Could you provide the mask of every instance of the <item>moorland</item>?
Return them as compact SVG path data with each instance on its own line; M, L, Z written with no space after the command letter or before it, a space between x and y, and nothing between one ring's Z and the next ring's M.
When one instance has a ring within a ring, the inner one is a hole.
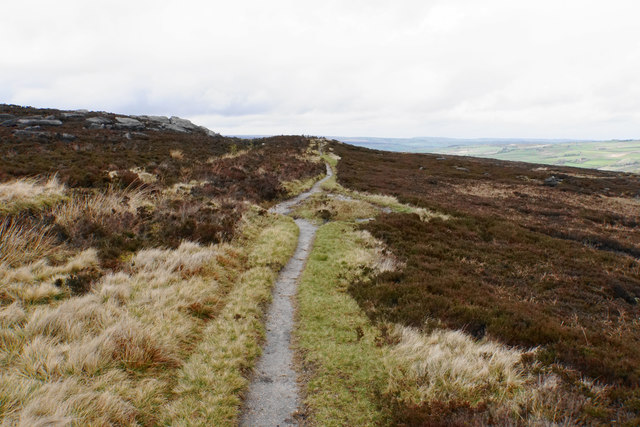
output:
M0 420L8 425L236 425L264 336L264 317L277 274L294 253L299 233L293 218L304 218L318 225L316 238L299 280L293 341L302 403L295 420L302 425L635 425L640 421L640 231L640 175L450 155L394 153L367 149L321 138L296 136L244 139L226 137L176 117L126 116L103 112L69 111L2 105L0 115ZM308 189L324 176L327 163L335 173L286 217L267 209Z

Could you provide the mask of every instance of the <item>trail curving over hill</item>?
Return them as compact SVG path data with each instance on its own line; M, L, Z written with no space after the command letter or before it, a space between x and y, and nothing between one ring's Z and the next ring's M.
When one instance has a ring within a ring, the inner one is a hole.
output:
M292 300L296 293L298 279L304 268L318 227L303 219L296 219L300 231L297 247L293 256L281 272L274 286L272 303L267 313L266 324L266 340L261 357L256 366L245 402L240 422L240 426L284 426L297 424L293 416L300 404L300 399L297 381L297 374L293 368L293 351L291 347L291 335L294 324L294 310ZM292 199L283 202L271 208L270 212L288 215L292 208L312 195L321 191L320 185L333 175L331 167L326 164L327 175L309 190Z

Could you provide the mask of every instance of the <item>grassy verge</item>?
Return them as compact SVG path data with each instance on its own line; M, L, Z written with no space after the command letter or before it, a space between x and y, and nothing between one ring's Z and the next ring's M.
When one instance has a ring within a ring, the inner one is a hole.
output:
M124 270L95 277L99 262L96 250L90 249L80 253L63 263L54 264L40 260L16 267L0 264L0 421L11 425L70 424L85 425L176 424L201 419L203 424L218 425L231 418L239 403L245 375L259 351L262 306L268 299L275 274L294 250L297 229L293 221L252 210L245 215L240 234L231 243L206 246L184 241L177 249L145 249L133 254Z
M340 157L333 153L322 155L323 160L329 164L335 174L329 179L321 184L322 189L330 193L338 194L370 204L379 209L387 209L393 212L400 213L413 213L418 215L420 219L426 221L432 218L437 217L445 220L451 217L445 214L399 202L397 198L389 195L377 194L352 190L344 187L337 182L337 167Z
M247 249L249 268L240 278L236 286L229 295L227 303L220 315L205 328L202 339L189 359L180 370L175 390L176 398L167 409L163 419L166 425L233 425L237 424L242 394L248 385L247 375L260 353L260 342L264 335L263 317L265 307L271 296L271 288L278 272L294 252L297 240L298 228L290 218L279 217L259 220L246 227L245 236L250 235L254 241Z
M379 332L373 327L357 304L345 291L350 282L364 277L374 258L372 249L365 246L366 237L345 223L334 222L321 227L318 231L314 247L300 281L298 298L299 318L295 336L305 370L309 371L305 403L309 410L309 419L313 425L377 425L385 422L385 417L376 395L385 382L385 372L381 363L382 351L376 343L379 339Z
M321 174L307 179L301 180L296 180L284 182L283 181L282 185L285 189L288 197L293 197L312 188L315 183L320 180L326 176L325 174Z

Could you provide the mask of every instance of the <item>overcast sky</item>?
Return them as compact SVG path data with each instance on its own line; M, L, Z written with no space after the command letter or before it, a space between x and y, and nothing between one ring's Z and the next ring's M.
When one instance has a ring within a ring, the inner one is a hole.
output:
M5 1L0 8L0 102L66 109L82 108L132 114L180 115L224 134L289 134L407 137L412 136L589 138L640 138L640 1L636 0L393 0L147 1Z

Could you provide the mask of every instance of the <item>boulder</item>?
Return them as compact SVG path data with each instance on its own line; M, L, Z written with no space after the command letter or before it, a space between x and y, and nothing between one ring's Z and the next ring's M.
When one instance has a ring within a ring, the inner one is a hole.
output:
M170 130L183 133L187 133L191 132L187 129L175 124L164 124L162 125L163 129Z
M62 121L55 119L48 119L50 118L40 119L35 118L33 119L29 118L17 119L18 125L29 126L58 126L62 125Z
M19 137L25 137L50 138L52 133L48 132L38 131L20 130L15 130L13 133L14 136Z
M190 130L192 131L198 129L196 128L198 127L188 120L173 116L170 119L170 123L181 127L185 129Z
M555 187L556 186L560 183L562 182L562 180L554 176L550 176L544 180L543 185L551 187Z
M74 140L78 138L75 135L67 133L61 133L63 134L58 134L59 139L60 139L67 142L75 141Z
M115 127L118 129L133 129L140 130L145 128L144 124L138 120L130 117L116 117L116 122Z
M0 121L0 126L7 127L12 127L17 125L17 119L7 119L9 120Z
M104 125L114 123L109 119L105 117L99 116L95 116L97 117L91 117L86 119L87 122L91 125Z
M84 118L86 114L86 113L78 111L72 111L70 112L65 112L61 113L61 116L66 119Z
M136 116L137 118L155 123L162 124L168 124L170 123L170 119L168 117L164 116L155 116L143 115L141 116Z

